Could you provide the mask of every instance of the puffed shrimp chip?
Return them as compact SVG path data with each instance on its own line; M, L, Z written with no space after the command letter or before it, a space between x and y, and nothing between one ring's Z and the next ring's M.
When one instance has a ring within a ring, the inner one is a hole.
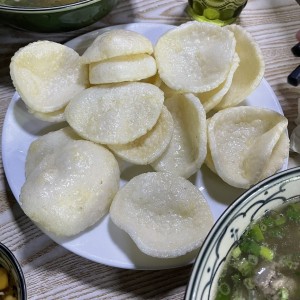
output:
M129 82L110 85L101 85L92 87L87 89L77 96L72 99L65 109L65 116L68 123L78 134L86 139L102 144L127 144L147 133L156 123L160 115L162 109L164 98L163 92L157 87L151 84L139 82Z
M212 116L208 122L208 137L209 153L207 157L207 165L223 179L224 181L233 186L246 189L268 176L273 174L281 168L289 152L289 141L286 136L287 123L287 119L280 114L271 110L256 107L244 106L239 106L222 110Z
M64 111L65 107L56 111L45 113L37 111L32 111L34 110L29 109L29 112L35 116L36 118L44 121L56 123L65 121Z
M35 167L39 165L44 158L46 156L61 148L64 144L70 141L83 139L75 133L71 127L68 126L61 129L54 131L48 133L42 136L35 140L31 143L27 153L25 167L25 172L26 178L35 168Z
M103 217L109 210L112 200L119 188L120 173L118 164L112 153L101 145L97 145L91 142L82 140L73 140L66 143L55 149L52 153L48 153L40 163L29 173L24 184L21 189L20 200L21 205L26 215L39 225L43 229L58 236L71 236L79 233L93 225Z
M238 56L236 52L230 70L224 82L222 83L216 88L210 91L196 94L196 95L200 100L206 112L206 113L213 109L216 105L220 103L220 102L224 96L228 91L230 88L233 78L234 74L237 69L239 65L239 61L240 61Z
M166 171L187 178L199 170L205 159L207 151L207 134L206 115L203 106L197 97L192 94L178 94L165 100L165 104L170 112L174 122L174 129L172 138L167 148L161 156L150 165L157 171Z
M205 199L199 190L189 181L181 177L165 172L149 172L137 176L132 179L122 188L117 193L112 203L110 210L110 217L115 224L129 234L140 250L145 253L151 256L163 258L178 257L200 247L202 243L213 224L213 218L209 207Z
M264 60L260 49L258 45L251 35L242 27L236 24L232 25L226 26L227 29L233 32L236 40L236 50L238 55L240 59L240 63L235 73L234 74L230 88L221 101L215 108L219 110L228 107L236 106L237 105L248 97L257 87L260 83L262 79L264 74L265 66Z
M170 113L164 105L159 118L157 122L153 128L143 136L139 138L128 144L118 145L107 145L116 155L129 162L140 165L146 165L151 163L155 160L162 155L163 152L169 144L172 137L173 129L173 121L172 117Z
M155 75L157 71L155 59L151 56L147 54L135 54L137 55L120 56L116 57L106 60L98 62L92 63L89 66L89 80L91 84L100 84L121 82L128 81L138 81Z
M175 95L176 94L177 94L181 93L173 89L168 86L160 79L161 81L159 87L159 88L164 92L165 98L169 98Z
M113 57L131 55L138 54L142 54L142 53L151 55L153 52L153 47L151 41L143 35L133 31L121 29L115 29L104 32L95 38L95 39L82 55L82 57L86 63L99 62Z
M38 41L29 44L17 51L11 59L10 68L10 73L14 86L24 102L33 111L47 113L57 111L65 107L71 98L86 88L88 83L88 69L83 63L78 53L73 49L61 44L49 41Z
M272 155L268 161L266 166L259 180L261 180L268 177L272 175L282 168L283 164L283 160L287 160L289 153L288 147L290 143L290 141L287 133L286 131L281 134L281 135L279 139L274 148Z
M159 74L161 78L170 88L183 92L192 92L196 93L205 92L213 89L220 85L226 78L230 69L235 52L235 47L236 43L233 33L225 28L206 23L202 23L195 21L190 21L172 29L160 37L154 49L154 55L156 59Z

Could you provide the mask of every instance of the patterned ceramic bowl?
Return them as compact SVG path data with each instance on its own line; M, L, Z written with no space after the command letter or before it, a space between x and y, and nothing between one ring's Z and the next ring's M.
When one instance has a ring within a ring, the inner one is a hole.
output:
M251 222L258 219L268 210L276 208L293 198L300 197L300 168L297 167L278 173L256 185L247 191L232 204L222 215L211 230L204 243L195 262L193 270L186 292L185 299L194 300L213 300L216 292L218 278L226 261L227 256L236 244L240 237Z
M55 32L75 30L89 25L99 20L110 12L117 3L117 0L78 0L78 2L71 4L45 8L26 7L6 5L0 5L0 20L4 23L17 28L33 31L42 32Z
M12 281L14 282L13 286L14 293L17 299L20 300L26 300L27 298L26 287L25 279L21 268L16 258L13 254L6 246L1 243L0 244L0 266L7 270L10 277L11 276L12 277ZM0 295L1 300L2 296Z

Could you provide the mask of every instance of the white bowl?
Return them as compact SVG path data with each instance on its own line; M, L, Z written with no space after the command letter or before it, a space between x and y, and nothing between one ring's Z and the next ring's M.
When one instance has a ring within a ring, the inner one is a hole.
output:
M185 299L194 300L212 300L216 292L218 279L225 263L228 255L250 223L260 218L268 210L277 208L288 201L296 197L300 197L300 167L296 167L276 174L262 181L248 190L234 202L227 209L217 221L208 235L199 253L195 262L189 283L186 290Z

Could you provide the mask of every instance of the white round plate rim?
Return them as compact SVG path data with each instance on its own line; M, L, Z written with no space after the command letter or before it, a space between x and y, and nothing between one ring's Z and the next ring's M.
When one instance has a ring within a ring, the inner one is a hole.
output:
M107 215L101 221L91 228L73 238L64 239L56 237L49 233L45 232L54 241L70 251L90 260L110 266L128 269L141 269L148 270L173 268L193 263L198 251L193 252L179 258L165 259L154 258L142 253L126 233L116 227ZM21 188L25 180L24 168L26 155L30 143L40 135L51 130L58 129L57 125L37 120L28 113L24 104L16 91L5 115L2 134L2 157L4 169L9 186L18 202ZM202 192L206 198L213 212L214 219L217 220L227 206L245 191L236 189L227 185L204 166L191 180ZM98 34L111 29L124 29L136 31L148 37L154 45L163 33L176 27L172 25L153 23L132 23L130 24L112 26L90 32L75 38L66 43L67 46L74 48L81 54L84 50ZM277 98L267 81L263 79L258 87L242 104L245 105L258 106L271 109L283 114L281 107ZM287 168L287 161L283 168ZM220 193L215 187L219 187Z

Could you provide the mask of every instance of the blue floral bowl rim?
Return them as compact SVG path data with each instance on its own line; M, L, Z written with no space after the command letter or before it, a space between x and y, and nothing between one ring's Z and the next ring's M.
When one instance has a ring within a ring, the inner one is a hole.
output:
M203 243L194 263L192 272L185 293L184 300L195 300L196 295L198 290L200 279L198 275L199 271L204 263L203 262L206 250L209 248L215 237L222 228L224 224L230 216L232 212L236 210L244 201L253 195L260 193L267 190L271 187L273 182L281 182L281 183L289 181L293 178L300 178L300 166L298 167L294 167L277 173L265 179L248 189L243 194L233 201L216 221L214 225L211 229ZM300 191L300 185L299 188Z

